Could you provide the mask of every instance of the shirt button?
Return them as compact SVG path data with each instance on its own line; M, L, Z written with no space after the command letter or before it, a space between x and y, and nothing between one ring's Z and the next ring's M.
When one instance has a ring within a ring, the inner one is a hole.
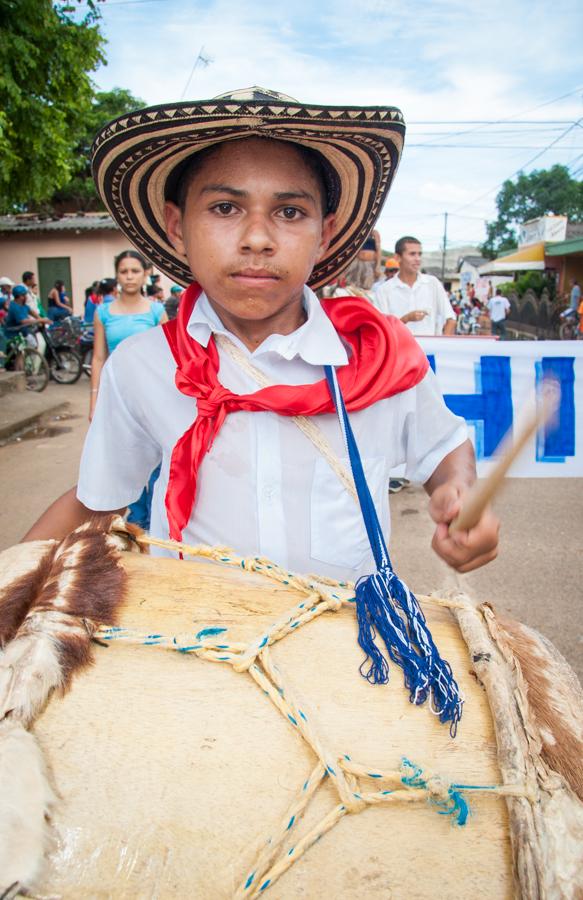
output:
M263 500L267 502L271 502L275 496L276 490L273 485L265 485L262 490L261 494Z

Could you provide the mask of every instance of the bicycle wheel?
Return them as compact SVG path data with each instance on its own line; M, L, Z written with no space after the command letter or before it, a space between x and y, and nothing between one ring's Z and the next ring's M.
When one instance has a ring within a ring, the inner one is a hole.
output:
M82 362L80 356L73 350L67 347L57 347L53 352L50 364L50 372L51 376L57 383L64 384L73 384L78 380L82 373Z
M562 323L559 328L559 338L562 340L572 340L576 339L577 335L577 327L575 323L567 321Z
M49 379L49 369L46 360L38 351L31 348L26 348L21 351L23 355L23 368L25 375L27 389L37 392L43 391L47 386Z
M91 348L85 351L83 355L82 365L84 373L89 377L91 377L91 369L92 363L93 349Z

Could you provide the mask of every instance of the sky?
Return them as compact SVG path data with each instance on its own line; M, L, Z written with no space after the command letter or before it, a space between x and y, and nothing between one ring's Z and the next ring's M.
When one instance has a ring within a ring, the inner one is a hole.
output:
M433 0L432 4L411 0L311 0L257 0L253 3L228 0L108 0L100 5L102 31L107 40L107 64L93 74L99 90L124 87L149 104L206 99L229 90L257 85L279 91L306 103L398 106L405 115L407 134L402 162L378 224L384 249L390 249L399 235L415 234L428 250L442 247L445 211L448 215L448 246L480 243L485 237L485 221L496 217L495 197L503 181L521 171L566 164L575 177L583 178L583 4L578 0L503 0L472 4L466 0ZM211 62L194 64L201 53Z

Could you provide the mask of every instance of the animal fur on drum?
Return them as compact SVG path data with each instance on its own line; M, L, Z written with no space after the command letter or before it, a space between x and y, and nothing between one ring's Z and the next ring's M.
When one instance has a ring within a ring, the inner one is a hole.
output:
M0 598L0 706L0 895L17 884L19 889L30 888L40 869L47 838L46 820L53 794L47 780L41 753L33 737L24 731L41 712L55 689L66 690L75 672L92 662L91 641L95 631L101 624L115 624L117 611L124 596L125 576L119 557L119 550L127 548L129 536L123 533L123 523L112 517L88 522L70 535L59 546L51 547L36 570L23 576L4 589ZM17 809L28 810L25 826ZM107 533L114 524L117 532Z
M485 609L488 626L510 665L517 669L519 685L524 690L528 704L529 720L525 725L530 738L538 743L541 757L549 768L563 777L575 794L583 801L583 697L580 685L569 666L559 652L541 635L521 623L499 616L487 615L488 607L486 603Z

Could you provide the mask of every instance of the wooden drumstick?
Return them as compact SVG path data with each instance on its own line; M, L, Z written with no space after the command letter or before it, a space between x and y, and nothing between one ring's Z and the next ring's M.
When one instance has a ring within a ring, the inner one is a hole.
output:
M449 534L455 531L468 530L477 525L486 507L498 492L510 467L531 437L555 416L560 400L560 384L554 380L548 379L543 386L542 402L537 409L530 412L517 430L517 435L514 442L510 431L503 440L501 454L493 469L485 479L476 481L464 499L459 515L449 524Z

